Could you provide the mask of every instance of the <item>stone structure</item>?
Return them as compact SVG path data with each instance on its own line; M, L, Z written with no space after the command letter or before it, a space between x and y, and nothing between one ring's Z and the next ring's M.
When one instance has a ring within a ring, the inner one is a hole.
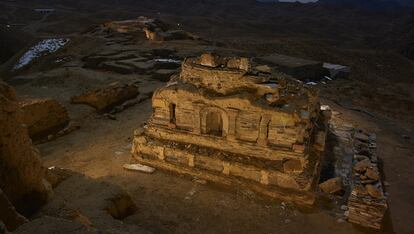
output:
M376 151L375 135L366 133L361 131L357 131L354 136L354 146L355 148L354 163L351 184L351 193L348 199L348 207L349 211L348 216L348 221L357 224L367 227L377 229L381 229L383 224L383 219L388 208L387 201L381 179L378 166L378 159Z
M144 164L194 176L223 184L245 188L273 197L305 205L312 205L315 197L314 193L319 177L321 156L325 147L326 125L329 118L321 110L316 90L310 88L295 80L275 77L252 70L249 59L245 58L224 58L211 54L204 54L199 58L188 58L183 62L181 74L173 77L167 85L154 93L152 102L153 113L144 131L136 131L132 151L135 159Z

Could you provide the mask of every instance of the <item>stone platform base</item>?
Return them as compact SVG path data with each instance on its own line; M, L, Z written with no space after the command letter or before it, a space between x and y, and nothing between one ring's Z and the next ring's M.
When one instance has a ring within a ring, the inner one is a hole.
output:
M320 167L318 162L311 166L306 172L306 176L300 173L286 173L278 167L278 161L271 165L267 163L258 162L253 159L244 160L240 159L236 160L234 156L223 156L221 151L207 148L203 148L198 151L191 150L191 145L183 145L173 142L160 142L145 135L135 137L132 151L134 159L140 163L157 168L200 178L209 181L226 185L250 190L277 199L294 203L303 206L311 206L315 201L315 194L314 189L317 182ZM321 155L313 155L317 158Z
M286 201L294 203L298 205L303 206L309 207L313 205L315 201L315 194L312 192L306 192L300 193L295 191L291 191L273 186L265 186L258 184L252 183L248 181L244 181L235 177L219 175L202 171L198 169L179 166L161 161L152 160L143 158L139 156L135 155L134 158L136 160L140 163L154 167L159 169L166 170L181 174L185 174L216 183L238 188L247 189L282 201Z

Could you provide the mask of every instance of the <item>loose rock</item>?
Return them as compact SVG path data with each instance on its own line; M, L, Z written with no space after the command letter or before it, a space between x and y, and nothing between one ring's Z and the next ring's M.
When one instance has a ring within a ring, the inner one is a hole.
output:
M365 160L359 162L355 164L354 169L356 171L361 173L365 171L366 171L367 168L372 167L372 165L369 159L365 159Z
M328 180L318 185L323 192L331 194L334 194L339 192L342 191L343 187L342 186L342 180L340 177L336 177Z
M369 184L365 186L366 189L369 195L372 197L379 199L383 198L383 195L381 191L376 187L373 185Z
M367 168L365 175L369 178L373 180L378 181L380 178L379 172L378 171L371 168Z

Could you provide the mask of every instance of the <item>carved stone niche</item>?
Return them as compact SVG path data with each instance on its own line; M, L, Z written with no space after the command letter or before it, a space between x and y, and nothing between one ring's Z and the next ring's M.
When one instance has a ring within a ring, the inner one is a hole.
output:
M202 134L206 134L210 135L223 137L227 136L229 127L229 118L227 113L223 109L216 107L206 107L201 110L200 114L201 122L201 130Z

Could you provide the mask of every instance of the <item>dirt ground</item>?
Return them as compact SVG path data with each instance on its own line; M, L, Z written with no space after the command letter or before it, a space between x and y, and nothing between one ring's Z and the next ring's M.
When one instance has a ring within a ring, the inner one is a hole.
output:
M138 225L155 233L303 233L305 229L307 233L357 233L370 232L355 227L349 223L338 221L337 213L324 210L303 211L290 204L286 204L259 196L251 192L227 188L211 184L200 184L196 179L179 176L158 170L153 174L148 174L126 171L121 166L130 161L131 138L134 130L147 120L151 112L151 102L147 101L118 115L115 122L91 113L83 117L81 130L51 142L38 146L43 154L46 167L53 166L66 168L85 175L92 180L102 180L122 187L130 193L138 207L138 211L133 215L125 219L124 222ZM384 123L378 122L361 114L343 109L332 103L327 102L334 110L339 112L342 119L349 121L358 127L378 133L379 156L383 161L385 178L391 185L387 190L389 197L390 214L386 221L385 233L411 233L410 215L413 211L414 205L410 195L410 179L413 173L410 169L410 143L397 138ZM70 190L66 193L78 193Z
M237 190L208 183L199 183L196 178L183 177L158 170L153 175L127 171L122 168L123 164L130 162L130 149L134 129L139 128L148 118L151 113L151 104L148 100L116 115L117 120L111 120L95 113L92 108L66 104L74 121L80 123L81 129L68 135L38 146L41 151L46 166L62 167L87 176L91 180L79 180L79 185L96 181L104 181L121 187L130 193L138 207L138 212L122 221L137 225L155 233L270 233L303 233L303 229L308 233L357 233L370 232L341 221L339 212L321 208L303 211L290 204L282 203L257 195L250 191ZM414 205L411 195L413 173L410 169L412 146L410 140L404 140L395 123L377 119L360 112L346 109L328 100L322 102L329 105L338 113L339 119L353 124L354 126L374 132L378 135L378 153L383 162L383 169L386 181L392 185L388 188L390 212L386 219L385 233L410 233L414 230L410 223L410 215L413 211ZM16 87L19 94L34 96L50 96L54 94L57 99L66 100L72 93L65 94L60 91L65 88L52 84L41 87L24 84ZM145 94L165 84L142 76L139 90ZM77 190L63 189L65 193L76 194ZM95 198L99 199L98 193Z

